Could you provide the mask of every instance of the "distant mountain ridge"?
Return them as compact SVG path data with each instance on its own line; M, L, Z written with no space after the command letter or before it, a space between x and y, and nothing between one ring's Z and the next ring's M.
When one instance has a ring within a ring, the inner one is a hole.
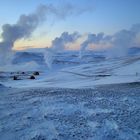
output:
M82 61L82 62L86 61L86 62L95 60L94 59L94 58L98 59L96 58L104 59L106 54L104 50L104 52L102 51L93 51L95 50L91 51L91 50L89 51L85 51L85 52L82 59L79 58L79 51L63 51L53 55L55 55L54 63L57 62L57 63L61 61L63 62L68 61L66 62L71 61L69 62L73 61L78 62ZM12 62L14 64L24 63L34 61L38 64L43 65L45 64L44 57L44 53L45 49L41 49L41 51L37 51L40 49L33 49L33 51L30 49L31 50L16 52L14 58ZM140 54L140 47L133 47L128 50L128 55L136 55Z

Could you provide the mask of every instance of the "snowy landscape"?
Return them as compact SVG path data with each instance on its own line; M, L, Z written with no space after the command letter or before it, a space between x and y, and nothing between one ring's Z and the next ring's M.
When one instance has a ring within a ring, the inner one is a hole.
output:
M6 0L1 4L0 13L0 17L1 21L0 26L0 140L140 140L140 21L137 20L139 16L139 6L140 4L138 0L128 0L128 3L118 0L117 3L112 0L108 0L108 2L90 0L87 4L87 0L75 1L65 0L56 1L58 0L39 1L35 2L29 1L29 3L13 0L13 3ZM7 12L7 1L11 6ZM10 22L7 24L4 22Z
M140 58L138 54L134 54L118 59L105 57L104 52L86 52L81 60L77 51L66 51L56 55L52 65L51 69L47 68L45 64L40 60L43 60L43 55L41 53L31 52L20 52L14 56L18 57L13 60L13 71L1 72L0 76L1 83L0 87L1 91L0 98L0 108L1 112L0 121L0 135L2 140L24 139L35 140L54 140L59 139L66 140L76 139L101 140L103 139L112 140L140 140L140 96L139 97L140 90L140 75L139 71L140 67ZM32 74L35 70L39 71L39 75L35 75L35 79L29 79ZM19 80L13 80L14 75L18 76ZM27 58L23 55L28 55L28 59L28 60L22 58ZM20 65L24 72L19 70ZM32 69L30 69L30 65L32 65ZM30 63L29 66L25 63ZM19 63L19 67L16 67Z

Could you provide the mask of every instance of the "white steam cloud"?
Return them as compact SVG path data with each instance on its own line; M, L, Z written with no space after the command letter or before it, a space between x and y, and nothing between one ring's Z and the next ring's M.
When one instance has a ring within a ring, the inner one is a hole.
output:
M82 58L82 55L83 57L85 51L91 44L96 45L105 46L105 44L110 44L111 48L109 48L108 53L109 57L119 57L124 56L128 54L128 50L129 48L134 46L135 44L136 39L140 33L140 24L136 24L134 25L128 30L122 30L118 32L111 36L107 36L103 33L100 33L96 35L97 34L88 34L87 38L81 45L80 51L79 53L79 57Z
M128 53L129 48L133 47L135 45L135 41L137 36L140 32L140 24L136 24L134 25L129 29L131 30L122 30L118 32L112 36L111 45L112 43L112 48L109 50L108 55L112 57L119 57L126 56Z
M127 55L128 53L129 48L134 46L136 38L137 38L138 34L140 34L140 24L135 24L128 30L122 30L112 35L106 35L103 33L93 34L89 34L88 33L87 38L81 45L81 47L79 53L79 57L82 58L86 49L92 44L94 45L105 46L109 45L108 51L107 52L107 56L110 57L119 57ZM52 42L52 45L49 49L48 47L44 55L44 57L45 61L49 68L51 68L55 55L58 52L62 52L60 51L65 50L68 43L73 43L83 36L76 32L72 34L67 33L69 32L63 32L60 37L55 38Z
M95 35L97 34L88 34L88 36L86 40L81 44L81 48L79 53L79 57L82 58L84 51L85 53L86 47L87 49L89 45L92 44L99 44L101 40L102 41L104 38L104 33L98 33L100 34Z
M0 60L0 64L5 64L10 61L8 60L11 58L12 50L13 45L15 41L22 38L26 38L30 36L32 33L37 27L41 22L45 20L47 10L51 8L44 5L42 5L38 7L35 12L29 15L21 15L19 19L16 24L12 25L8 24L3 25L2 28L3 31L1 35L3 40L0 44L0 54L1 52Z
M76 41L80 36L77 32L75 32L71 34L67 33L69 32L65 32L63 33L62 33L60 37L55 38L52 42L52 46L49 48L47 48L46 53L45 51L44 58L46 63L49 68L51 68L53 60L54 60L54 57L57 52L60 52L66 49L67 48L65 48L68 43L72 43Z
M77 8L71 4L65 3L64 4L60 6L46 5L40 5L32 14L26 15L21 15L19 19L16 24L12 25L8 24L3 25L2 28L3 31L1 35L3 40L4 41L0 42L0 65L5 64L11 60L12 50L13 45L16 40L23 38L27 38L31 36L34 31L42 22L46 20L46 16L51 16L55 19L57 20L60 19L64 19L68 16L73 15L83 14L82 13L90 10L92 10L87 7Z

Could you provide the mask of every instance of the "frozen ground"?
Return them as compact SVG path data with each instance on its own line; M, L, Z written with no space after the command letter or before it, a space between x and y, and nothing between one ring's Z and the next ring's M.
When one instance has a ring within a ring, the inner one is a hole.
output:
M140 59L139 55L132 55L120 58L106 58L103 53L88 52L81 60L76 52L65 52L56 55L51 69L49 69L44 62L42 54L19 53L12 65L8 65L4 67L0 67L0 140L139 140L140 138L140 71ZM41 75L35 76L35 80L28 79L35 71L39 71ZM13 80L13 76L17 75L21 80Z
M115 83L124 83L135 82L140 81L140 56L138 55L130 55L126 57L116 58L107 58L103 52L102 53L96 52L88 52L84 55L82 59L79 58L79 56L78 52L65 52L56 54L50 70L44 62L43 57L41 54L25 53L18 54L14 62L12 63L15 65L9 65L4 67L0 67L0 83L4 84L4 85L16 88L31 87L42 87L63 88L92 88L96 85L110 84ZM29 80L30 74L31 76L32 71L36 71L36 70L40 72L40 76L36 76L36 80ZM20 75L21 80L13 81L12 78L13 75ZM15 74L17 73L15 72L19 72L24 70L25 74ZM11 71L14 71L15 73L11 74Z
M21 89L13 88L7 88L1 85L0 88L0 140L139 140L140 138L140 83L132 83L128 84L123 84L109 85L97 87L93 89L83 89L41 88L19 88Z

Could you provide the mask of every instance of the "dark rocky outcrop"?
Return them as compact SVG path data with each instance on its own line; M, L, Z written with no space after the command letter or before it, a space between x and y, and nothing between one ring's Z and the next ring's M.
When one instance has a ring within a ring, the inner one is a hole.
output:
M40 72L36 71L32 74L35 75L39 75L39 73Z
M35 76L33 75L31 75L29 79L35 79Z
M19 80L18 77L19 76L13 76L13 80Z

